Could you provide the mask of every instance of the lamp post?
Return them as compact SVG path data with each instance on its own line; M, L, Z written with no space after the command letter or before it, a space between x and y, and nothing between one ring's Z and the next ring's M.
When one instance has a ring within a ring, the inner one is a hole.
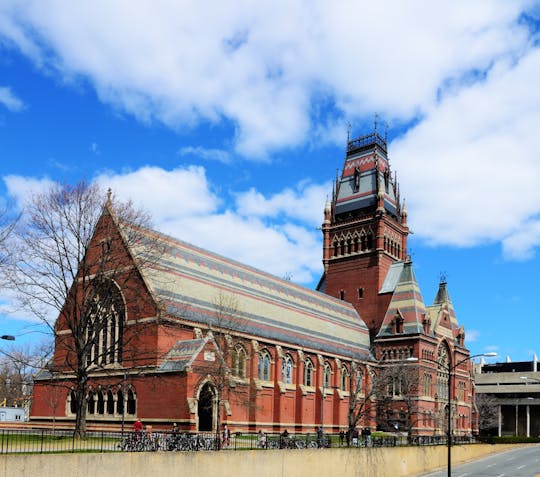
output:
M480 357L495 357L499 355L494 352L489 352L487 353L475 354L457 362L452 367L450 360L448 360L448 366L447 370L448 375L447 386L448 410L447 419L447 476L451 477L451 457L452 435L451 405L452 377L452 372L461 364L468 361L473 358ZM418 361L418 358L412 357L414 358L408 358L407 361ZM440 363L434 360L424 359L424 361L430 361L438 364Z
M1 334L0 339L11 341L14 341L15 339L16 338L12 335L2 335Z

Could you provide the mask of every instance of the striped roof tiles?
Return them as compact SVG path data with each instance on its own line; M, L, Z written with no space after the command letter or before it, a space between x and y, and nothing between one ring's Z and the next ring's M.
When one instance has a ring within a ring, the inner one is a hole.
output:
M204 326L215 325L219 297L228 297L237 304L237 308L229 311L232 328L242 322L247 329L241 331L262 339L273 340L296 347L354 358L369 358L369 335L367 327L351 304L295 284L251 267L157 232L146 230L144 234L151 240L157 240L165 246L165 253L155 257L154 266L140 270L146 282L156 298L165 308L169 315Z

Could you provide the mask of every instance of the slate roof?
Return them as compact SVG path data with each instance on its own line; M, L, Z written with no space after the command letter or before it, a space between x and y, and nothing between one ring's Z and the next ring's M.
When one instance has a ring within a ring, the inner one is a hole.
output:
M238 304L237 311L233 313L232 319L248 323L250 334L263 339L276 340L291 345L354 358L369 358L369 335L367 327L351 304L295 284L264 272L179 240L154 231L146 230L144 234L151 240L157 240L165 246L165 253L157 257L155 265L141 270L142 275L157 301L163 305L169 315L204 325L216 322L216 299L220 294L235 298Z
M423 327L422 323L426 313L426 308L416 279L411 261L394 263L389 271L381 289L388 292L392 291L391 286L395 283L391 300L382 323L381 327L377 336L391 335L393 328L392 323L398 314L403 320L403 333L408 334L423 333ZM397 273L400 269L399 277L396 281Z

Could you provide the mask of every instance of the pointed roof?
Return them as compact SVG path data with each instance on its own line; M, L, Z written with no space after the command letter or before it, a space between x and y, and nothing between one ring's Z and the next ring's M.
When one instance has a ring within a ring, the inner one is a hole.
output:
M409 260L404 262L398 262L391 267L387 276L394 279L397 271L401 270L399 277L392 291L390 281L385 280L382 290L386 292L393 291L392 297L377 337L392 335L394 330L393 321L398 317L403 321L403 334L410 334L423 333L423 326L422 322L426 314L426 310L420 290L413 269L412 262Z
M162 371L183 371L187 368L192 365L195 360L209 341L215 352L220 355L219 349L216 344L211 333L208 333L204 338L179 341L175 343L158 368Z
M369 335L367 327L351 304L301 286L171 237L151 230L143 230L142 234L150 240L156 240L163 245L164 253L155 256L150 262L151 266L141 269L141 273L157 302L168 315L204 327L216 323L216 300L221 293L235 299L239 308L231 313L231 319L246 324L246 333L262 339L275 340L301 347L358 359L369 356Z
M452 301L449 294L446 280L443 277L440 282L433 304L427 308L431 318L431 326L433 330L443 334L448 334L450 337L455 338L459 332L459 326ZM444 331L446 328L447 332Z
M348 142L347 154L341 178L337 183L334 214L338 215L360 210L373 208L377 206L378 195L380 194L384 204L384 209L389 213L398 217L400 213L399 196L396 185L392 179L387 154L387 142L376 131Z

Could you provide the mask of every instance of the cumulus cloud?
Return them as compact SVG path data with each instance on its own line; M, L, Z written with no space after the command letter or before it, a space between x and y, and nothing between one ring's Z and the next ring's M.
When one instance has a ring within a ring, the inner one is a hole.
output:
M10 88L6 87L0 87L0 105L2 105L9 110L13 112L18 112L24 109L24 105L23 101L16 96L11 90Z
M323 194L324 185L299 185L295 191L287 190L267 198L255 190L233 193L237 198L236 207L227 208L225 199L216 195L203 167L189 166L169 170L148 166L132 171L102 173L94 179L104 190L111 188L115 197L121 200L131 199L137 206L149 211L153 218L155 228L162 232L280 276L291 276L296 282L309 284L318 278L321 272L321 235L314 225L315 219L308 211L319 211L317 223L322 220ZM17 176L6 176L4 180L9 195L20 203L36 192L42 192L54 184L51 180ZM268 204L293 211L287 214L278 223L274 219L274 210ZM247 201L238 198L257 196L257 206L253 205L249 211L245 208Z
M68 78L81 77L93 84L101 99L145 121L160 121L174 128L188 127L203 121L232 121L236 131L234 142L236 151L249 157L263 157L269 151L303 143L313 128L317 106L322 100L332 107L334 117L354 119L376 110L389 117L406 120L429 109L450 83L454 87L474 71L484 72L498 57L519 54L527 42L527 28L517 21L526 2L499 0L471 4L468 0L440 3L427 1L405 2L394 0L365 3L346 1L338 5L329 1L285 0L252 2L159 2L144 0L110 2L103 0L84 4L54 0L30 0L26 2L6 2L0 10L0 33L38 63Z
M492 241L503 241L505 253L512 258L530 256L532 247L540 243L540 228L534 218L540 211L540 190L537 185L540 180L540 137L535 131L540 120L540 91L535 86L536 78L540 77L540 49L533 49L516 62L501 60L493 65L485 79L446 98L428 111L422 121L393 143L391 149L394 162L400 170L403 188L406 192L413 230L430 243L469 246Z
M267 158L270 153L316 141L323 143L341 141L340 132L347 120L353 123L376 111L396 125L415 124L391 145L392 164L399 172L414 231L428 243L472 246L487 242L501 242L506 258L530 258L540 243L539 141L540 103L537 80L540 76L540 48L523 13L539 16L535 2L498 0L471 3L467 0L449 2L415 1L346 2L310 1L213 2L97 1L85 4L55 0L29 0L25 2L7 1L0 6L0 36L48 71L70 80L81 78L93 87L102 101L145 122L160 122L176 130L210 124L234 131L218 149L191 146L179 150L179 155L231 163L239 154L251 159ZM145 195L144 202L164 224L176 223L172 205L186 208L192 218L201 213L202 219L224 217L223 206L200 170L188 169L166 172L147 169L145 185L158 193ZM305 185L264 196L255 190L237 192L234 216L240 226L271 229L272 219L282 228L287 220L318 224L320 206L307 210L326 186ZM144 173L120 174L112 188L120 192ZM176 186L172 176L181 183L190 178L185 191Z

